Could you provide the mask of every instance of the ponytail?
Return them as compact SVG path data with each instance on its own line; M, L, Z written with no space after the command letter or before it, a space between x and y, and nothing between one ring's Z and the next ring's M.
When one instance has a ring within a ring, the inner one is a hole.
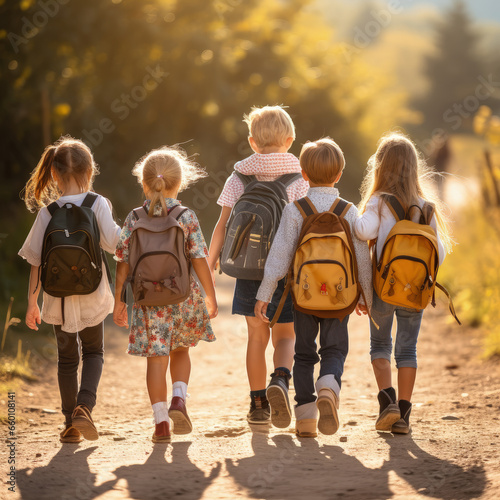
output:
M52 145L46 147L36 167L33 171L30 178L27 183L24 190L24 200L27 207L32 212L39 208L48 204L57 199L59 194L57 186L52 178L52 168L57 148L56 146Z
M150 217L154 216L154 209L158 203L161 205L162 215L167 215L168 211L163 195L163 191L166 187L165 181L163 175L159 174L155 178L151 185L151 199L150 206L148 214Z

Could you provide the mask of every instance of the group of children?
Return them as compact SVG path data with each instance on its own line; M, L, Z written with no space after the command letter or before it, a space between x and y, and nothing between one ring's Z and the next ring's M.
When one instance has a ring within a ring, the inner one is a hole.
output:
M170 442L172 421L174 434L188 434L193 428L185 405L191 365L188 350L199 342L216 340L209 320L218 315L213 275L218 263L232 209L245 190L240 174L254 176L259 181L273 181L285 174L301 174L285 188L288 200L266 261L263 280L237 279L231 313L245 316L248 332L246 365L250 389L250 408L247 418L250 424L272 423L281 429L290 425L292 415L288 393L293 368L297 436L304 437L335 433L339 426L338 414L342 373L348 350L348 315L342 318L307 313L294 306L291 296L284 298L285 278L300 239L304 215L294 201L304 199L319 213L328 211L340 197L336 186L346 165L341 148L329 137L305 144L298 159L288 152L296 136L292 119L281 106L256 107L245 119L249 127L249 142L254 154L238 163L218 199L221 211L208 251L196 214L190 209L177 209L177 222L184 234L185 252L199 280L191 276L189 297L182 302L163 306L134 304L132 308L128 354L147 357L147 387L155 419L153 442ZM25 188L25 203L30 210L39 210L34 224L19 254L31 264L26 324L35 331L42 320L54 326L58 349L58 378L65 424L60 436L62 442L77 442L99 438L92 415L103 364L103 321L111 311L116 325L128 327L128 314L123 292L130 270L129 260L131 236L139 219L137 209L129 212L121 229L113 220L110 201L99 195L91 207L100 228L100 246L117 260L115 300L105 273L94 292L60 298L44 292L42 310L37 306L42 259L42 251L54 201L60 207L84 204L97 170L90 149L80 140L64 137L46 149ZM439 260L443 260L451 242L441 202L433 196L430 172L411 141L405 136L396 132L382 138L375 154L370 159L359 209L348 203L342 216L347 222L354 251L361 294L355 312L370 315L372 365L378 385L380 410L376 429L406 434L410 429L411 398L416 374L416 346L423 309L399 307L385 302L373 291L371 246L374 260L379 257L385 240L397 220L382 196L395 195L405 208L432 202L435 210L429 225L437 232ZM163 147L147 154L132 169L146 196L143 208L151 218L168 215L180 205L176 195L205 174L180 148ZM394 314L397 318L395 357L398 370L398 395L391 381L392 325ZM266 348L271 337L274 349L272 378L267 384ZM172 398L168 406L166 377L170 359ZM319 379L314 383L314 365L320 360ZM82 359L81 383L78 379L80 350ZM315 344L319 332L320 350Z

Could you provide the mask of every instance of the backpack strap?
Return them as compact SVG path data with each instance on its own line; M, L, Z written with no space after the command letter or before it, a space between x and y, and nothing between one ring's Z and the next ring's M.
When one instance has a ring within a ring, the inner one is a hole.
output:
M294 201L294 204L297 208L301 214L304 219L311 215L318 213L315 207L309 198L307 196L298 200Z
M148 212L145 206L142 206L132 210L133 213L137 221L138 220L142 218L149 217Z
M335 214L339 217L345 217L345 216L349 210L352 205L352 203L348 202L342 198L338 197L333 204L329 210L331 212Z
M383 199L387 205L397 222L406 219L406 212L403 207L399 200L395 196L391 195L383 195Z
M278 181L281 183L287 188L293 183L298 180L302 178L302 174L300 173L289 173L281 176L274 181Z
M247 175L243 174L240 172L235 170L234 172L236 176L240 179L243 184L244 188L245 188L252 182L256 180L257 180L255 175Z
M91 209L98 197L97 193L89 192L86 196L81 205L83 207L87 207Z
M269 327L273 328L280 316L291 287L293 280L291 277L290 271L287 277L285 288L280 301L272 319L270 322Z
M55 201L54 201L46 207L48 210L51 216L53 216L56 210L60 208L57 202Z
M430 225L432 219L435 213L435 206L431 203L426 202L423 207L423 215L425 219L425 224Z
M168 215L172 216L173 217L178 221L182 214L188 210L188 208L181 205L178 205L172 208L168 211Z
M455 319L460 326L462 324L461 323L456 314L454 306L451 297L449 293L444 286L443 287L440 283L436 282L436 287L438 288L447 296L449 304L449 308L450 312ZM433 296L431 305L435 308L436 304L434 293Z

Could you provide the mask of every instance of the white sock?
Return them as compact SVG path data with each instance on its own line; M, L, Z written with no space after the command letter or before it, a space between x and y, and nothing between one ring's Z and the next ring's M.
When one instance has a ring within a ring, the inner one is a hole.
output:
M152 405L153 413L154 411L154 416L155 424L158 424L164 421L168 422L169 424L169 420L167 402L159 402Z
M175 397L181 397L184 401L186 400L187 392L187 386L186 382L178 381L173 383L172 388L172 396Z

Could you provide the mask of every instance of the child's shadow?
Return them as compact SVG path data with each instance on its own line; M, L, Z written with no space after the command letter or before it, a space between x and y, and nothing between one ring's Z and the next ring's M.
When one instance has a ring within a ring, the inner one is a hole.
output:
M16 473L17 484L23 500L65 499L72 499L77 498L83 500L92 499L111 489L115 481L106 482L99 486L95 486L96 474L91 472L87 461L90 454L97 448L96 446L79 450L71 446L62 446L46 466L33 467L31 474L28 474L29 468L20 470Z
M402 479L409 483L415 490L424 495L447 500L462 500L476 498L482 495L486 486L486 477L483 465L475 465L467 470L458 465L427 453L418 446L410 435L404 436L395 436L391 434L380 433L381 439L385 440L390 446L390 458L381 469L387 469L387 473L392 470Z
M390 498L392 494L388 487L387 474L379 470L367 468L356 458L345 454L339 446L324 446L320 447L316 439L301 439L298 445L290 435L275 435L270 442L266 434L254 432L252 439L253 456L237 461L226 459L226 466L230 475L255 498L275 499L290 498L335 498L340 495L344 498L354 498L373 499Z
M220 473L221 463L217 462L208 476L191 461L188 456L188 449L192 442L175 442L171 444L172 452L172 463L167 463L165 457L165 453L170 444L155 444L152 452L144 463L118 467L113 473L116 477L116 481L125 479L128 486L128 498L142 500L149 498L170 498L176 496L182 496L191 499L201 498L206 489Z

